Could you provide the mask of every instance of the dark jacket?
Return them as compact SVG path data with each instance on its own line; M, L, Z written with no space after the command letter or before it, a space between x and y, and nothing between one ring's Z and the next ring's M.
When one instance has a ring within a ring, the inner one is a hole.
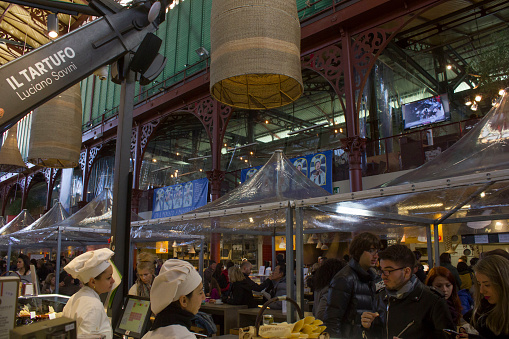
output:
M214 270L210 267L208 267L208 268L204 270L203 280L204 290L206 294L210 293L211 289L211 281Z
M370 338L392 338L399 335L409 323L410 325L401 336L402 338L423 339L435 339L439 338L448 339L450 336L441 330L446 329L456 329L450 314L445 300L439 291L432 290L423 284L413 275L412 280L414 284L413 289L406 293L400 299L393 296L388 296L385 289L378 293L376 297L376 310L380 315L373 323L373 329L377 331L367 336ZM380 328L384 329L380 332Z
M248 284L250 287L251 291L261 292L262 291L265 289L270 289L272 286L273 285L271 280L267 278L262 284L258 284L253 281L249 276L249 275L244 273L244 275Z
M479 310L479 316L475 328L479 333L479 335L473 335L469 334L469 339L509 339L509 334L501 334L497 336L487 327L486 322L486 317L488 313L494 306L494 305L489 304L484 298L481 302L481 306ZM464 319L471 324L471 319L473 311L471 310L464 315Z
M228 297L226 301L228 304L235 305L246 305L250 308L255 308L258 306L254 299L250 286L247 280L244 280L235 282L230 284L230 292Z
M458 272L457 268L455 267L450 263L444 263L439 266L441 266L447 268L453 275L455 278L457 285L457 290L459 290L461 285L462 285L462 282Z
M219 278L218 283L220 287L222 292L224 292L228 291L229 287L229 283L228 270L226 269L224 270L223 270L220 277Z
M273 281L273 286L270 290L269 292L272 298L286 295L287 294L286 281L286 276L274 283ZM281 310L282 308L282 301L278 301L270 304L270 308L272 309L276 309Z
M469 291L465 289L458 291L458 295L461 303L462 309L461 313L464 315L465 314L472 309L474 302L472 297Z
M375 288L374 281L376 277L375 273L371 270L368 272L361 268L358 262L351 258L349 263L335 275L330 284L327 297L327 306L324 313L323 320L331 337L362 338L361 314L366 311L373 312L373 304L375 292Z

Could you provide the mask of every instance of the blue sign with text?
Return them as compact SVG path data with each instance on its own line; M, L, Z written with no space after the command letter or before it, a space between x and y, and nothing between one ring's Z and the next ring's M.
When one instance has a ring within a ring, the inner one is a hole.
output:
M170 217L186 213L207 204L208 188L208 178L204 178L184 183L165 187L154 190L153 209L152 218Z

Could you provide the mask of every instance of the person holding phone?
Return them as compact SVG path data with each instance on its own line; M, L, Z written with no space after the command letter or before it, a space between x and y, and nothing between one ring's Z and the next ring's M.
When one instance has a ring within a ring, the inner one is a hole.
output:
M460 325L462 305L457 292L456 282L454 276L447 268L440 266L431 269L427 277L426 281L426 285L434 288L442 292L446 301L454 323L457 325Z
M477 282L474 286L474 308L472 313L468 313L463 316L466 320L470 317L470 322L479 333L479 335L468 334L464 333L458 334L456 338L503 339L509 339L509 260L502 256L498 255L490 255L480 260L474 267L474 270Z

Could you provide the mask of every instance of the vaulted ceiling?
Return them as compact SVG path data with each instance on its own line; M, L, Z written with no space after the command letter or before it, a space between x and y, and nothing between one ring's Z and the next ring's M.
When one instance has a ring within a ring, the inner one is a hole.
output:
M88 2L84 0L63 0L55 1L47 0L43 1L35 0L28 1L16 0L11 1L0 1L0 66L26 53L47 43L51 40L48 35L47 28L47 16L52 13L56 13L59 21L59 33L62 35L78 27L88 20L92 20L94 18L87 14L80 13L80 4L84 10L88 9ZM62 9L62 3L68 3L70 8L66 10ZM45 7L45 9L37 8L34 6ZM53 7L51 2L56 2Z

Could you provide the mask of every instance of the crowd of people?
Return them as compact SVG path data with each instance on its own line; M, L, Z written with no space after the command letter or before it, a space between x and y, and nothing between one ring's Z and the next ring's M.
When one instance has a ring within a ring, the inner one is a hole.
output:
M327 259L317 266L311 276L311 284L314 290L314 315L323 321L332 338L509 338L509 252L499 249L481 254L481 259L473 258L468 266L466 257L460 257L457 267L452 265L450 253L443 253L440 257L440 266L434 267L426 274L416 255L407 246L399 244L389 246L382 251L380 241L376 235L366 232L356 235L350 245L349 252L350 258L348 262L336 259Z
M21 279L22 283L26 284L28 283L37 284L39 293L42 294L51 294L56 293L56 279L57 275L56 268L56 261L43 258L39 259L30 259L27 255L20 253L8 268L6 261L2 260L0 262L0 275L18 275ZM63 269L69 262L69 258L63 257L62 256L61 261L60 269L58 273L59 281L59 294L71 296L75 293L83 286L78 279L74 279ZM32 276L31 266L33 266L35 270L37 281L34 282Z
M351 242L348 255L341 259L320 257L307 281L314 292L313 315L322 320L332 338L451 338L509 338L509 253L500 249L480 254L482 258L472 258L469 266L466 257L459 258L457 266L452 265L450 253L442 253L439 264L426 273L419 260L420 256L401 244L392 245L382 250L379 238L367 231L356 236ZM267 299L286 295L286 263L280 257L269 276L259 284L250 279L252 264L244 259L239 266L228 260L224 265L210 260L202 278L189 262L171 259L164 262L148 252L138 253L135 271L137 279L128 294L150 298L155 321L145 338L165 338L170 337L195 338L190 329L193 320L205 298L235 305L258 307L261 301L253 296L253 292L260 292ZM107 248L84 253L70 261L62 257L62 272L56 272L54 262L38 261L34 263L40 280L42 293L55 293L57 273L60 279L60 291L65 292L68 283L71 297L64 308L64 315L77 320L78 334L102 334L112 339L112 329L99 295L111 290L114 283L110 259L114 253ZM16 262L16 272L22 277L30 276L30 259L21 253ZM272 309L282 309L282 301L270 303ZM6 264L2 263L2 270L7 270Z

